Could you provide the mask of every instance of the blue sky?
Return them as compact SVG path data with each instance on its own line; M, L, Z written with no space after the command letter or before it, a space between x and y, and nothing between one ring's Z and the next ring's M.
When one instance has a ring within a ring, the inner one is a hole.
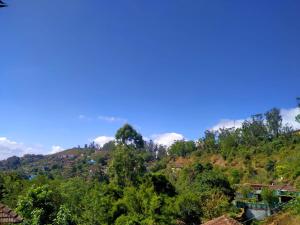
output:
M85 143L99 136L113 136L117 128L127 121L135 126L146 137L156 137L160 134L175 132L189 139L198 139L205 130L213 127L221 121L244 119L255 113L264 112L274 106L286 109L296 108L295 96L299 96L300 72L300 2L296 0L257 0L251 1L197 0L193 1L171 0L158 1L130 0L126 1L70 0L61 1L55 0L8 0L9 7L0 9L1 33L0 66L0 104L0 142L5 139L7 145L14 143L18 146L27 146L31 152L45 151L53 146L65 148ZM11 150L2 148L2 152Z

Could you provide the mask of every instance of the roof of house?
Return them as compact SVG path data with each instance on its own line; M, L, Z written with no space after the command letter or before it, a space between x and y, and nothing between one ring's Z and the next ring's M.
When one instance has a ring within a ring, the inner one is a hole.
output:
M278 185L271 185L255 184L250 184L250 186L256 190L259 190L264 188L268 188L272 190L279 190L284 191L297 192L297 189L294 187L288 184Z
M23 219L9 208L6 206L0 203L0 224L2 224L20 223L24 220Z
M242 225L242 224L235 220L225 215L219 217L209 221L203 224L204 225Z
M286 185L270 185L269 188L273 190L280 190L284 191L297 192L297 189L294 187L288 184L284 184Z

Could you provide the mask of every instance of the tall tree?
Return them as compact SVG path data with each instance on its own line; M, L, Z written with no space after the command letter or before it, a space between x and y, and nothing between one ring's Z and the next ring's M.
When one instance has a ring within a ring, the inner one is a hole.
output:
M273 137L278 137L279 134L282 126L282 117L278 108L273 108L265 113L267 128L270 136Z
M239 136L240 129L228 128L223 128L218 131L218 138L221 154L222 152L223 157L227 157L236 152L233 151L235 151L239 144L240 139Z
M129 185L133 185L137 184L140 177L142 176L146 169L144 164L144 160L142 157L140 152L139 152L135 149L129 146L118 146L113 153L112 159L111 160L109 164L109 169L110 179L117 184L122 187Z
M117 130L115 137L117 141L118 142L124 145L133 145L137 148L143 148L144 146L144 142L141 134L138 133L131 125L127 124L124 125L124 126Z
M204 149L210 152L215 151L217 148L216 133L215 131L207 130L205 131L205 135L203 139L203 145Z
M267 139L268 134L266 126L264 124L264 118L262 114L256 114L258 115L253 115L251 118L251 120L247 120L243 122L242 127L242 142L247 145L252 146L257 145L258 143Z

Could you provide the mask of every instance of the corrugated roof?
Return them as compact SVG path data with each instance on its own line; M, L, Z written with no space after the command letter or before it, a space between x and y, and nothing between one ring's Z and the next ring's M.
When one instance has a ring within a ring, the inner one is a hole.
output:
M242 225L242 224L235 220L231 218L224 215L223 216L216 218L205 223L202 225Z
M14 212L11 209L4 205L0 203L0 224L5 224L16 223L20 223L24 220Z

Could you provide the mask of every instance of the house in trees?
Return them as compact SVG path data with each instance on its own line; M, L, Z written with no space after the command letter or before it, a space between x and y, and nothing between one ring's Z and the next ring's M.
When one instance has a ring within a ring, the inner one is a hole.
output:
M252 184L251 184L247 184L240 186L244 193L238 192L235 199L235 204L238 208L242 208L245 210L245 214L246 218L254 218L258 220L261 220L281 210L284 205L291 200L299 196L300 196L300 192L295 188L289 184L277 185ZM268 195L265 198L264 195Z
M9 208L6 206L2 204L0 204L0 225L11 224L15 224L20 223L24 220L23 219Z

